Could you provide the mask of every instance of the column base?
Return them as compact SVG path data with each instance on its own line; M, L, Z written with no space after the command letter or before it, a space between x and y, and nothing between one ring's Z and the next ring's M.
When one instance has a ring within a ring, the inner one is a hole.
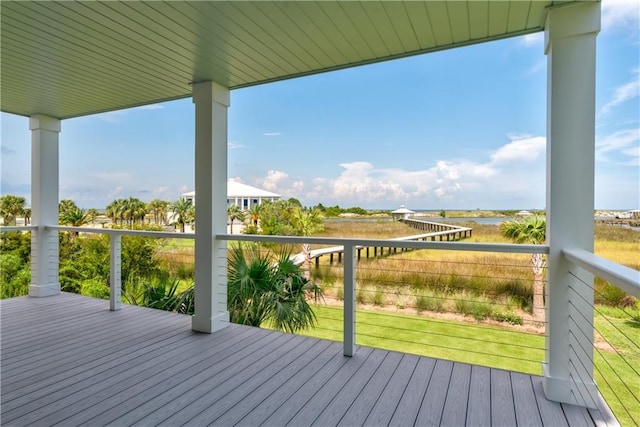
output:
M50 283L52 284L38 285L33 284L29 285L29 297L43 297L57 295L61 292L59 283Z
M205 333L211 333L222 329L228 326L230 322L229 319L229 312L223 312L211 318L207 318L206 316L198 316L196 313L192 318L192 330Z
M597 386L594 381L585 382L566 378L552 377L549 373L549 368L547 363L542 363L543 373L544 378L543 385L545 396L548 400L580 406L593 409L598 409L599 393Z

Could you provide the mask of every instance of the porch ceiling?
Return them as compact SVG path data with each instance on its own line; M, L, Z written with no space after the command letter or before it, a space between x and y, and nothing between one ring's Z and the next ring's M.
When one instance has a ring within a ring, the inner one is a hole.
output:
M539 31L543 28L547 8L567 1L530 1L322 2L8 2L0 2L1 28L1 111L24 115L39 113L61 118L67 118L191 96L191 82L213 80L232 89L299 76Z

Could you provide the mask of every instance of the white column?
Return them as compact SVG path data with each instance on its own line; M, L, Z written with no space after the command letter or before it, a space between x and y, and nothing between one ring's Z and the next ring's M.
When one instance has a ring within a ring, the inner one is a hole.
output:
M550 248L548 263L548 285L545 293L547 322L546 343L546 361L543 365L545 394L550 400L589 406L593 406L588 397L597 391L593 379L593 311L591 307L579 309L587 320L575 312L575 306L582 307L578 300L593 301L593 290L582 282L593 284L593 278L584 272L575 272L560 251L564 248L580 248L593 252L594 202L595 111L595 59L596 37L600 27L600 2L581 2L549 10L545 30L545 50L548 60L547 95L547 237ZM579 276L580 280L576 280L572 273Z
M59 134L61 130L61 123L59 119L42 115L33 115L28 122L32 137L31 166L31 191L32 225L37 226L37 230L32 231L31 248L31 283L29 287L29 295L36 297L50 296L60 293L60 288L58 274L59 267L58 230L45 230L45 226L58 226L59 150Z
M209 81L193 84L193 101L195 105L195 189L199 202L195 205L196 226L195 231L195 314L192 320L192 330L209 333L226 327L229 322L229 314L227 310L227 283L226 279L227 249L226 242L214 239L215 234L226 234L227 230L226 222L227 174L227 109L229 105L229 89L213 82Z

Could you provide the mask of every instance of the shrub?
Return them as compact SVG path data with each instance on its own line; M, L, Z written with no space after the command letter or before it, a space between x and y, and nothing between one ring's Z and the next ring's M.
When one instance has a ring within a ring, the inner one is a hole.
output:
M494 312L491 317L493 319L499 322L509 323L513 325L523 325L523 318L516 313L509 311L504 312Z
M483 320L492 316L493 312L494 312L493 305L488 299L484 297L472 299L469 305L469 314L473 315L476 320Z
M177 268L176 273L178 279L185 280L193 280L195 277L195 263L180 263Z
M372 303L377 306L381 306L385 305L386 301L385 295L382 289L381 288L377 288L372 298Z
M454 311L461 314L468 315L466 314L471 314L471 306L470 302L466 299L468 295L464 294L462 294L458 296L458 297L454 302Z
M28 288L30 281L30 273L29 266L24 264L19 255L11 253L0 254L0 278L1 298L8 298L25 295L28 293Z
M339 287L336 288L336 291L335 296L337 300L342 301L344 300L344 292L343 288L339 286Z
M110 295L110 288L105 282L98 278L94 278L83 281L81 287L81 294L90 297L104 299L108 299Z
M356 300L357 304L367 304L369 300L369 296L367 291L366 290L362 288L358 288L356 291Z
M424 292L416 296L416 310L419 315L422 311L441 312L445 311L444 308L445 298L440 294L435 294L428 292Z

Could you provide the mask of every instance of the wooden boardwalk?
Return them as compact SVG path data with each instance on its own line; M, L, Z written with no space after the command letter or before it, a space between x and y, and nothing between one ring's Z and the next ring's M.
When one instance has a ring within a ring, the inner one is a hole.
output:
M353 358L343 357L340 343L236 325L210 335L191 332L189 316L124 305L122 311L108 312L108 302L70 294L44 298L24 297L1 301L1 392L0 413L2 426L203 425L281 426L388 425L514 426L518 425L579 426L604 424L603 412L549 402L542 395L541 377L362 347Z

